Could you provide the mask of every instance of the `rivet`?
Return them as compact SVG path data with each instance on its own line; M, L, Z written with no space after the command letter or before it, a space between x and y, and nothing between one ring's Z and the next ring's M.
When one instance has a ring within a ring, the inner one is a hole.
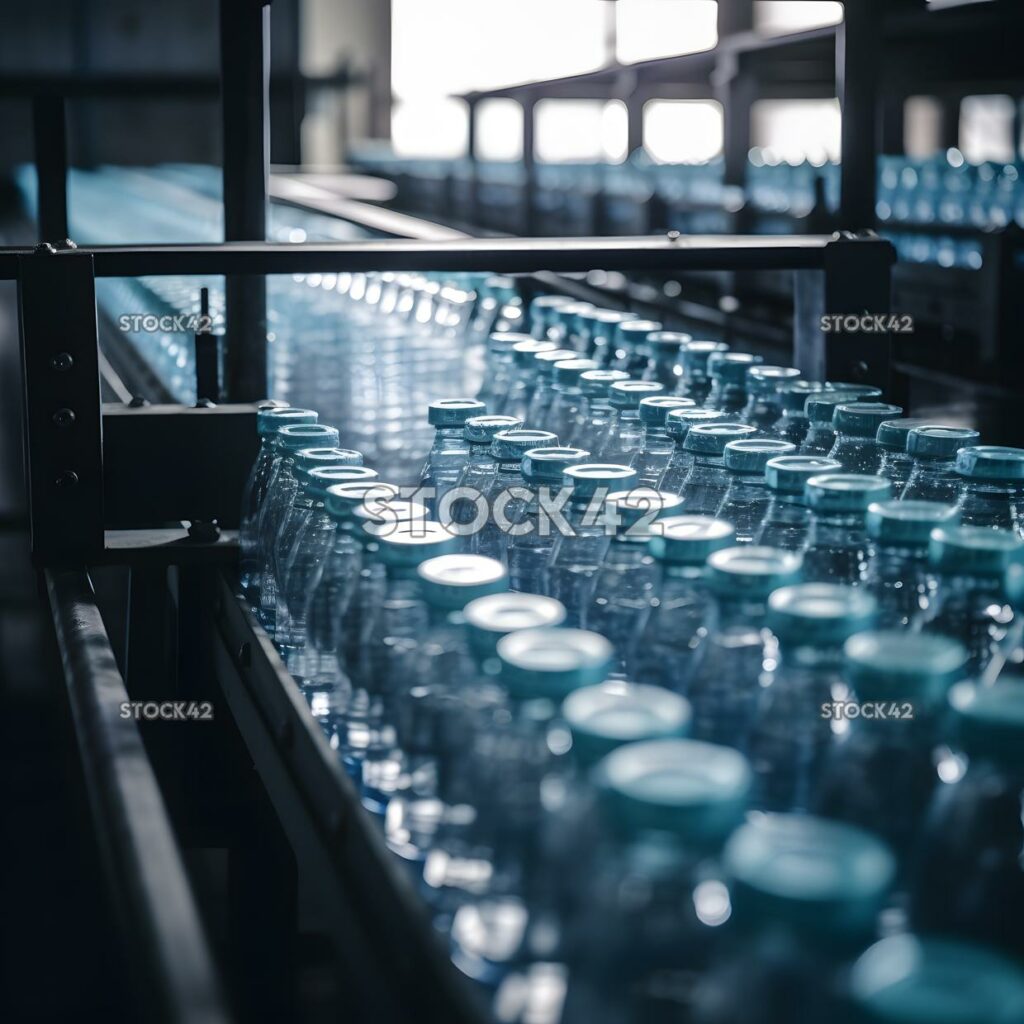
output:
M67 352L60 352L53 356L50 361L51 368L59 372L65 372L71 369L74 364L74 360L71 354Z
M79 481L78 475L74 471L66 470L57 477L55 483L58 488L68 488L77 485Z
M52 420L55 425L59 427L67 427L71 425L75 422L76 418L74 411L69 408L60 408L53 415Z

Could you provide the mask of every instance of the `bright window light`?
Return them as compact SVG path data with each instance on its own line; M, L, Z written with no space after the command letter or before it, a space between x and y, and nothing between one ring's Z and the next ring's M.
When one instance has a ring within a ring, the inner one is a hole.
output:
M644 148L655 161L667 163L692 163L708 161L721 153L723 142L723 112L720 104L713 101L698 101L652 100L644 105L643 128Z
M620 62L629 63L661 57L701 51L713 48L717 41L717 3L713 0L618 0L615 6L617 33L617 57Z
M959 147L966 159L973 164L988 161L1009 162L1014 159L1015 141L1013 136L1014 110L1014 100L1008 95L976 95L962 98L960 109L959 134Z
M465 104L461 101L441 96L397 101L392 108L392 143L395 153L400 156L431 158L451 158L465 156L468 138L468 112Z
M754 0L754 25L757 32L764 35L777 35L797 32L840 23L843 19L844 8L842 3L819 0Z
M477 108L477 154L481 159L509 161L522 159L523 108L519 103L510 99L494 99L480 102Z
M838 160L840 155L840 112L838 99L816 100L763 100L754 102L751 113L751 144L763 148L765 159L770 162L775 160L796 163L806 160L816 163Z
M535 156L541 162L570 162L621 161L626 154L626 110L620 101L607 102L587 100L543 100L536 105Z

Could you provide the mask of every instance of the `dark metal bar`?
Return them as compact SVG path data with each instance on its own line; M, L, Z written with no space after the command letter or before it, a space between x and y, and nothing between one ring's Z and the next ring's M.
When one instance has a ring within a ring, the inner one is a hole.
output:
M202 322L194 337L196 373L197 401L201 404L205 402L216 403L220 398L220 376L218 338L213 333L209 323L209 289L203 286L200 292L200 315Z
M58 96L38 96L33 99L32 108L35 165L38 185L38 221L40 241L56 243L68 238L67 203L67 155L65 105L63 98Z
M112 893L130 940L125 945L135 962L131 976L139 982L140 1018L174 1024L216 1024L229 1020L203 929L159 788L134 720L122 716L121 707L129 699L85 571L46 573L46 582L83 768L84 777Z

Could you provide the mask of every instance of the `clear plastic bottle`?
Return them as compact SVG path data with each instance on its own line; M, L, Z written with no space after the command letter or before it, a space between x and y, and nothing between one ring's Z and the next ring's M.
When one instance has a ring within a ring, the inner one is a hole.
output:
M615 349L610 368L626 371L631 377L640 378L646 368L648 360L647 339L653 333L661 331L663 325L654 321L633 319L621 322L616 326L613 342Z
M737 543L751 543L759 531L771 499L771 493L767 486L765 471L770 459L790 455L796 451L795 446L787 442L764 438L733 440L726 444L723 454L724 466L727 472L728 483L716 516L733 524Z
M642 440L640 449L633 454L630 465L637 471L639 485L647 487L655 487L663 476L675 447L674 439L668 435L666 423L669 413L677 409L695 409L692 400L658 394L640 399L639 416L642 428Z
M771 684L778 655L778 643L766 625L768 596L776 589L793 584L799 579L800 555L778 549L746 546L719 550L708 556L707 567L709 589L714 598L715 608L703 656L686 692L694 713L693 734L695 738L745 749L755 718L762 690Z
M521 422L525 422L537 384L538 365L534 357L539 352L554 351L557 347L550 341L529 340L513 345L514 371L510 379L503 408L502 414L516 418Z
M718 421L709 423L699 423L691 426L683 442L683 449L693 457L693 463L678 491L684 498L684 510L686 514L715 516L728 487L729 478L724 465L724 450L727 443L736 440L752 438L757 432L755 427L730 421ZM664 477L662 483L663 489L669 490Z
M799 455L822 457L829 457L835 443L835 432L832 425L834 410L840 405L848 403L856 397L846 393L831 392L827 390L808 396L805 402L805 411L808 422L806 433L799 449Z
M842 473L832 473L807 479L805 498L812 515L804 552L803 573L805 581L857 585L865 581L868 569L868 541L866 519L869 506L876 502L886 501L891 495L891 484L882 477Z
M916 418L899 418L882 422L877 429L876 444L882 451L882 459L877 472L892 482L894 494L898 495L902 493L911 472L913 460L906 450L907 438L911 430L917 427L933 425L931 420Z
M806 815L773 814L760 816L737 829L725 847L722 864L728 881L731 918L723 931L728 950L699 992L695 1024L812 1024L845 1020L844 972L850 960L877 938L877 922L894 879L895 866L892 854L879 839L859 828Z
M941 426L936 425L913 428L907 436L907 452L913 461L911 472L901 495L902 500L932 501L953 504L957 503L963 483L956 471L956 456L960 449L976 445L980 436L977 431L965 428Z
M492 454L491 445L496 435L501 432L520 428L523 422L514 416L497 416L490 415L473 417L465 421L463 435L470 451L455 483L436 504L438 519L447 525L457 524L467 528L478 515L477 497L485 494L498 466Z
M746 405L738 417L741 422L753 425L762 433L769 434L782 415L781 388L800 378L801 374L797 368L769 365L759 365L749 367L746 379L746 386L748 397Z
M1019 960L1024 954L1024 939L1020 926L1024 909L1024 866L1020 855L1024 830L1020 813L1024 796L1024 693L1019 680L1007 680L988 687L962 683L950 690L951 719L947 735L956 753L950 752L939 766L940 777L947 783L935 791L914 875L911 896L911 922L916 930L966 938L1003 950Z
M888 625L915 628L928 617L938 589L938 579L929 566L929 539L932 530L941 526L956 525L959 519L959 511L955 506L932 502L890 500L872 504L868 510L866 522L869 543L867 572L863 583L878 601L883 621Z
M930 537L929 559L932 570L939 576L938 592L929 612L923 621L923 629L942 633L962 642L970 653L970 674L976 676L981 674L1005 641L1016 616L1007 586L1007 573L1011 566L1024 561L1024 543L1008 531L972 526L949 526L934 530Z
M708 364L711 354L728 352L729 346L725 343L706 340L694 340L685 345L682 352L683 378L678 393L683 397L691 398L698 405L704 405L711 390L711 379L708 373Z
M806 544L811 522L811 514L806 501L806 482L813 477L840 471L841 467L833 460L823 457L793 455L771 458L765 466L765 479L769 499L760 528L755 535L754 541L759 545L793 551L802 551Z
M420 487L433 489L434 495L425 495L427 507L436 508L439 501L456 482L469 457L469 445L464 436L465 423L469 418L485 415L488 410L482 401L471 399L445 399L430 403L428 410L428 421L435 429L434 440L420 476Z
M740 415L746 406L748 398L747 385L747 374L750 368L762 364L764 358L749 353L733 352L715 352L710 354L707 363L707 372L711 379L711 387L704 404L706 408L722 410L738 421Z
M487 352L482 383L476 398L486 407L470 415L485 414L488 410L500 415L503 411L504 404L515 372L515 359L514 346L521 342L531 340L529 335L513 332L502 332L491 333L487 341ZM460 439L455 435L454 440Z
M559 335L559 344L565 348L569 348L580 354L585 354L589 345L589 315L595 308L591 303L582 302L572 302L559 308L555 314Z
M612 492L631 488L636 482L636 472L627 466L598 463L583 463L568 467L563 473L563 485L570 489L569 502L564 511L564 524L553 522L550 527L556 534L547 569L547 593L566 606L568 626L582 625L592 594L595 575L603 561L610 539L610 531L603 514L605 500Z
M611 407L611 415L605 435L599 442L597 453L602 460L614 463L629 464L634 454L642 449L643 437L643 425L640 419L639 407L642 399L660 394L663 390L661 385L654 382L627 380L614 382L609 388L609 399Z
M647 364L642 373L642 379L655 381L662 384L666 394L673 394L681 381L683 371L681 361L683 347L693 340L691 336L685 332L667 331L657 331L649 334L644 345L648 355Z
M555 295L541 295L535 297L530 301L528 309L528 325L532 336L537 339L555 341L550 335L557 322L557 311L575 301L567 296Z
M622 371L612 370L588 370L580 377L581 404L575 427L567 441L570 446L584 448L590 451L596 451L606 435L611 418L612 410L609 391L612 384L629 379L627 374Z
M584 402L581 386L581 379L584 373L598 369L597 362L587 359L571 359L555 363L553 382L554 395L546 416L542 419L535 419L530 421L570 443L568 439L575 435Z
M960 502L963 524L1011 530L1024 540L1024 449L994 446L975 446L962 449L957 455L956 470L964 481Z
M616 310L596 309L588 318L590 329L590 339L587 355L595 360L603 367L611 368L615 358L616 346L615 342L618 326L624 322L639 319L635 314Z
M693 465L695 455L685 447L686 436L692 425L723 422L729 418L721 411L698 408L670 410L666 420L665 429L674 444L658 486L668 492L681 494L684 483Z
M836 405L832 425L836 435L835 442L827 456L840 462L846 472L853 474L866 475L878 474L884 452L875 441L879 425L886 420L898 417L902 411L901 407L880 402L859 401L854 403Z
M772 685L763 691L747 749L756 774L754 807L767 811L807 811L811 806L821 769L835 735L825 710L829 704L846 699L847 689L841 678L842 646L851 635L874 627L878 605L864 590L834 584L806 583L778 589L769 597L767 625L779 642L779 660Z
M560 362L571 361L577 359L577 353L570 349L558 347L535 353L535 386L523 421L528 424L545 425L548 421L548 417L555 397L554 380L555 365Z
M705 516L672 516L657 522L656 534L649 542L649 548L660 569L654 597L637 642L630 674L637 682L664 687L685 696L687 687L703 656L709 631L712 627L713 600L708 589L706 561L710 554L733 543L734 532L730 524Z
M789 442L799 446L803 444L809 428L809 422L805 408L808 397L821 393L825 389L822 383L798 379L788 383L781 384L778 393L778 399L780 411L778 418L768 432L771 437Z
M833 716L842 731L826 760L814 802L816 813L871 829L888 843L904 873L921 838L925 814L933 792L941 784L936 769L941 720L950 687L963 679L968 652L958 643L942 636L893 630L864 632L851 637L844 646L843 676L851 692L849 699L858 709L857 717Z

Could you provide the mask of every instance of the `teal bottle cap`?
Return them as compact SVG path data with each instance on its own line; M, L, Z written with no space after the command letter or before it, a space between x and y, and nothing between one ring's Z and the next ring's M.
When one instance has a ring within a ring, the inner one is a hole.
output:
M662 687L624 682L616 680L578 689L569 695L562 704L562 717L572 733L572 751L575 757L587 765L592 765L623 744L688 735L692 714L689 704L684 698Z
M375 525L379 528L370 531L379 539L381 560L388 566L414 568L430 558L455 552L459 539L438 522L418 518L382 523L378 520ZM390 503L387 508L381 507L376 514L389 514L397 503ZM357 509L357 513L368 506L362 505Z
M718 380L723 384L745 388L748 372L752 367L763 363L763 357L749 353L735 352L715 352L710 354L707 363L707 369L709 376Z
M748 392L760 396L772 395L778 392L782 386L793 382L800 378L802 372L796 368L770 365L751 366L747 372L746 384Z
M572 349L560 348L536 352L534 358L538 375L544 378L553 379L556 363L574 360L579 359L579 353Z
M590 457L591 453L581 448L549 446L533 448L524 453L521 465L521 472L524 480L535 485L562 486L564 471L572 466L585 463Z
M301 475L303 471L307 472L319 466L362 466L362 454L358 451L333 447L308 447L297 450L294 456L297 470Z
M624 381L629 379L629 375L625 371L613 370L598 370L586 370L580 377L580 385L582 393L591 397L599 397L606 396L612 384L618 381Z
M464 615L469 631L470 641L473 651L480 660L495 656L497 643L502 637L519 630L560 626L564 621L567 613L563 604L555 599L539 595L506 591L475 599L465 606Z
M687 409L692 410L696 408L696 404L693 400L662 395L654 395L641 398L639 405L639 414L641 422L650 426L666 426L668 416L672 411Z
M648 335L645 343L648 349L656 359L664 359L679 352L683 346L693 341L692 336L684 332L668 331L654 331Z
M316 500L326 500L327 492L330 486L352 481L372 482L377 480L379 473L368 467L357 465L315 465L311 467L298 467L297 475L306 491Z
M963 942L936 937L901 934L884 939L870 947L854 964L849 976L849 991L858 1024L1024 1024L1024 971L1012 960L988 949Z
M680 408L670 410L665 421L666 432L678 442L684 439L692 426L698 424L724 422L728 421L728 415L723 411L698 408Z
M428 410L428 422L435 427L462 427L469 418L486 414L486 407L484 403L473 399L445 399L430 403Z
M929 560L932 567L941 572L960 572L989 576L994 575L1003 576L1012 564L1020 564L1024 559L1024 543L1013 534L1006 530L960 525L940 527L931 532L929 546Z
M304 425L317 423L318 413L312 410L287 406L283 407L276 406L265 408L259 408L257 412L257 434L262 438L273 434L279 427L287 425Z
M638 477L636 471L630 467L616 464L594 463L580 463L563 470L563 485L571 488L574 499L583 499L591 497L600 491L624 490L632 486Z
M575 300L567 296L545 294L533 298L529 304L529 312L531 319L546 323L549 316L554 312L565 306L572 304Z
M912 428L907 437L907 452L914 457L925 458L952 459L960 449L976 445L981 435L973 429L937 425Z
M907 417L887 420L879 424L876 435L876 443L881 447L889 451L902 452L906 451L907 438L911 430L920 427L934 425L934 420Z
M621 322L616 329L615 342L625 348L634 348L645 342L650 334L661 331L663 325L657 321L632 319L628 321Z
M660 562L682 565L703 566L711 553L734 544L735 530L731 523L708 516L682 515L667 517L658 521L652 529L653 535L649 542L649 551Z
M508 574L502 563L492 558L468 554L447 554L431 558L420 564L417 571L421 581L421 587L425 600L433 607L451 611L462 610L471 600L507 590L508 584Z
M753 600L766 600L771 593L779 588L795 584L799 579L802 561L802 555L770 547L744 545L717 550L708 556L707 563L707 576L712 589L722 598L749 598Z
M741 826L726 844L723 860L737 917L749 922L786 923L801 932L812 934L837 944L870 937L895 875L895 859L885 844L870 833L852 826L808 815L766 814Z
M781 588L771 593L768 603L768 626L785 644L820 646L839 646L854 634L874 627L877 614L877 602L871 595L860 589L844 585L821 583L804 583Z
M605 328L603 333L607 333L608 329L614 330L618 325L627 321L638 320L636 314L619 310L603 309L597 308L587 317L593 322Z
M517 332L494 332L489 336L488 343L489 350L494 353L514 354L514 346L522 342L533 340L531 335Z
M351 519L356 508L365 503L371 506L375 503L389 502L398 498L400 491L400 486L375 479L376 474L373 470L374 478L336 483L327 486L325 493L325 507L328 514L338 521Z
M569 329L575 329L581 321L587 319L595 307L590 303L582 301L573 301L554 310L553 315L557 321Z
M839 404L834 410L832 423L835 430L848 435L867 438L875 438L881 423L899 416L902 411L901 407L882 402L866 401L858 401L848 404Z
M593 360L581 358L571 358L554 363L554 382L558 385L566 387L579 387L581 376L586 372L599 369L599 365Z
M782 408L788 412L795 413L800 413L804 411L808 396L819 394L824 391L824 384L820 382L798 379L790 382L785 382L781 384L778 391Z
M683 445L684 450L700 455L711 456L722 456L726 445L732 441L751 438L757 434L757 427L736 422L723 421L692 425L686 435Z
M953 713L952 728L958 745L971 759L992 760L999 764L1016 767L1024 766L1024 689L1019 680L998 681L992 686L981 686L968 682L959 683L949 690L949 703Z
M809 478L806 483L805 497L810 508L821 515L865 512L872 503L886 500L890 497L892 486L889 480L876 476L841 473L829 473Z
M503 430L495 434L491 444L491 453L498 461L519 463L527 451L533 448L558 446L558 439L555 434L545 431L517 428L519 429Z
M416 521L427 521L430 512L422 503L399 499L385 501L380 498L374 498L357 506L352 513L353 519L359 522L364 533L378 539L386 535L400 524L407 524Z
M317 423L302 423L279 427L273 436L279 449L290 452L317 446L336 448L339 441L339 433L336 428Z
M484 415L470 418L465 421L463 429L463 437L472 444L490 444L498 432L516 429L522 427L522 420L516 417L499 415Z
M838 406L856 401L856 396L849 393L833 392L827 390L808 396L805 402L805 413L811 423L832 423L835 410Z
M698 339L690 342L685 345L682 352L683 367L688 376L705 376L709 357L715 353L724 353L729 351L729 345L725 343Z
M873 503L868 508L866 524L869 537L883 545L927 546L933 529L946 525L956 525L960 518L960 511L958 507L937 502L910 500L905 501L887 500Z
M602 797L620 825L632 830L651 830L675 833L703 848L716 847L742 822L752 781L752 773L747 759L733 748L687 739L666 738L626 744L614 750L601 761L596 770Z
M772 458L766 463L765 470L766 485L772 490L803 497L807 482L810 478L824 474L841 472L842 467L839 462L825 457L811 456L787 455Z
M512 696L524 699L535 698L548 698L560 701L575 689L605 681L614 663L612 645L604 636L587 630L558 628L519 629L498 640L496 650L501 663L501 678Z
M557 348L553 342L531 339L514 344L513 348L514 358L517 365L528 367L534 363L534 358L539 352L553 351Z
M609 395L612 406L621 409L638 409L642 399L648 397L656 395L664 391L664 386L658 382L648 381L625 380L614 382L609 389Z
M726 444L723 452L725 468L738 473L754 474L762 476L770 459L789 455L796 452L796 445L780 440L754 438L731 441Z
M826 390L844 393L856 396L858 401L873 401L881 398L883 393L881 388L873 385L849 382L825 382Z
M956 459L956 469L959 474L972 479L1019 483L1024 482L1024 449L1000 446L973 446L959 450Z
M952 685L963 679L968 655L963 645L952 639L936 633L915 633L903 630L864 631L850 637L844 644L844 676L861 700L893 700L910 699L934 707L943 701Z
M618 532L639 540L649 538L651 525L658 519L677 514L683 503L683 497L646 486L610 493L605 501L604 513L606 523Z

